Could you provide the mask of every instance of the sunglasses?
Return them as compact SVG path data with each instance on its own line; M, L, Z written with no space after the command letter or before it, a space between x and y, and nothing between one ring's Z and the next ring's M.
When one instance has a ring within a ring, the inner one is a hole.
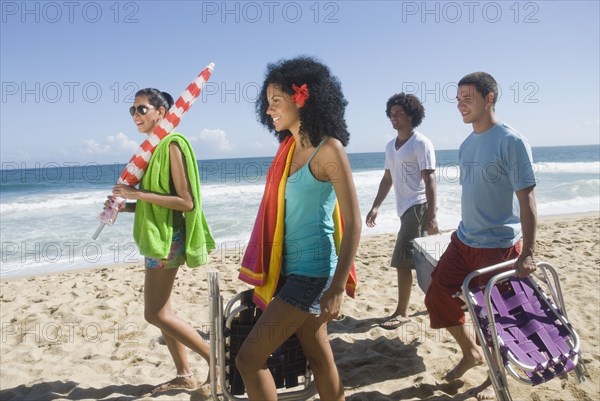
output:
M131 116L134 116L136 112L141 115L143 116L147 114L149 110L154 109L156 109L155 108L145 105L140 105L136 106L132 106L129 108L129 112Z

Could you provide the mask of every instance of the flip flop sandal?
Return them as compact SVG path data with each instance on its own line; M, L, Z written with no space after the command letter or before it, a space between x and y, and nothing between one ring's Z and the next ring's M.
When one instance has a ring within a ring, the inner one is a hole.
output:
M394 317L391 317L380 324L379 326L384 329L389 330L393 330L397 328L406 323L410 322L410 318L406 317L398 316Z

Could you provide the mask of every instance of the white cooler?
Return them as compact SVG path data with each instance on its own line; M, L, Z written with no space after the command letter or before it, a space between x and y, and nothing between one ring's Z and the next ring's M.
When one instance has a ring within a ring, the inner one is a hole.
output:
M414 263L417 275L418 284L424 293L426 293L431 282L431 274L436 266L442 254L444 253L448 246L452 233L448 233L436 235L417 238L414 239L413 252Z

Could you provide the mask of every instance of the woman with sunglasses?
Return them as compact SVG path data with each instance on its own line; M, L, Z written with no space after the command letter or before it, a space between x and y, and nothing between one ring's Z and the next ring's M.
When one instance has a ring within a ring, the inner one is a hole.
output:
M196 330L172 312L171 291L179 267L185 263L191 268L206 263L208 252L214 248L214 242L207 227L201 207L196 160L193 150L186 138L177 133L171 133L161 140L153 154L146 173L140 183L139 189L125 185L115 185L112 194L135 202L126 202L120 211L135 212L134 227L134 237L141 254L145 256L144 315L147 321L160 329L177 370L175 378L156 387L152 393L174 389L195 389L197 384L186 354L186 346L197 353L209 362L209 347ZM174 102L169 94L153 88L137 91L134 102L129 111L140 133L150 134ZM189 241L194 234L193 247ZM197 241L199 232L202 241Z

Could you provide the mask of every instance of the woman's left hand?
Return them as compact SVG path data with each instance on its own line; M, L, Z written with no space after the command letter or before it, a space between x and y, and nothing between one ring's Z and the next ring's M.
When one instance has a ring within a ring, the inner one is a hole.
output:
M138 199L138 196L140 192L138 189L122 184L118 184L113 188L112 192L114 196L119 196L126 199Z
M341 309L341 305L344 293L344 291L336 291L331 288L330 287L323 295L320 301L321 313L319 317L322 323L327 322L338 317Z

